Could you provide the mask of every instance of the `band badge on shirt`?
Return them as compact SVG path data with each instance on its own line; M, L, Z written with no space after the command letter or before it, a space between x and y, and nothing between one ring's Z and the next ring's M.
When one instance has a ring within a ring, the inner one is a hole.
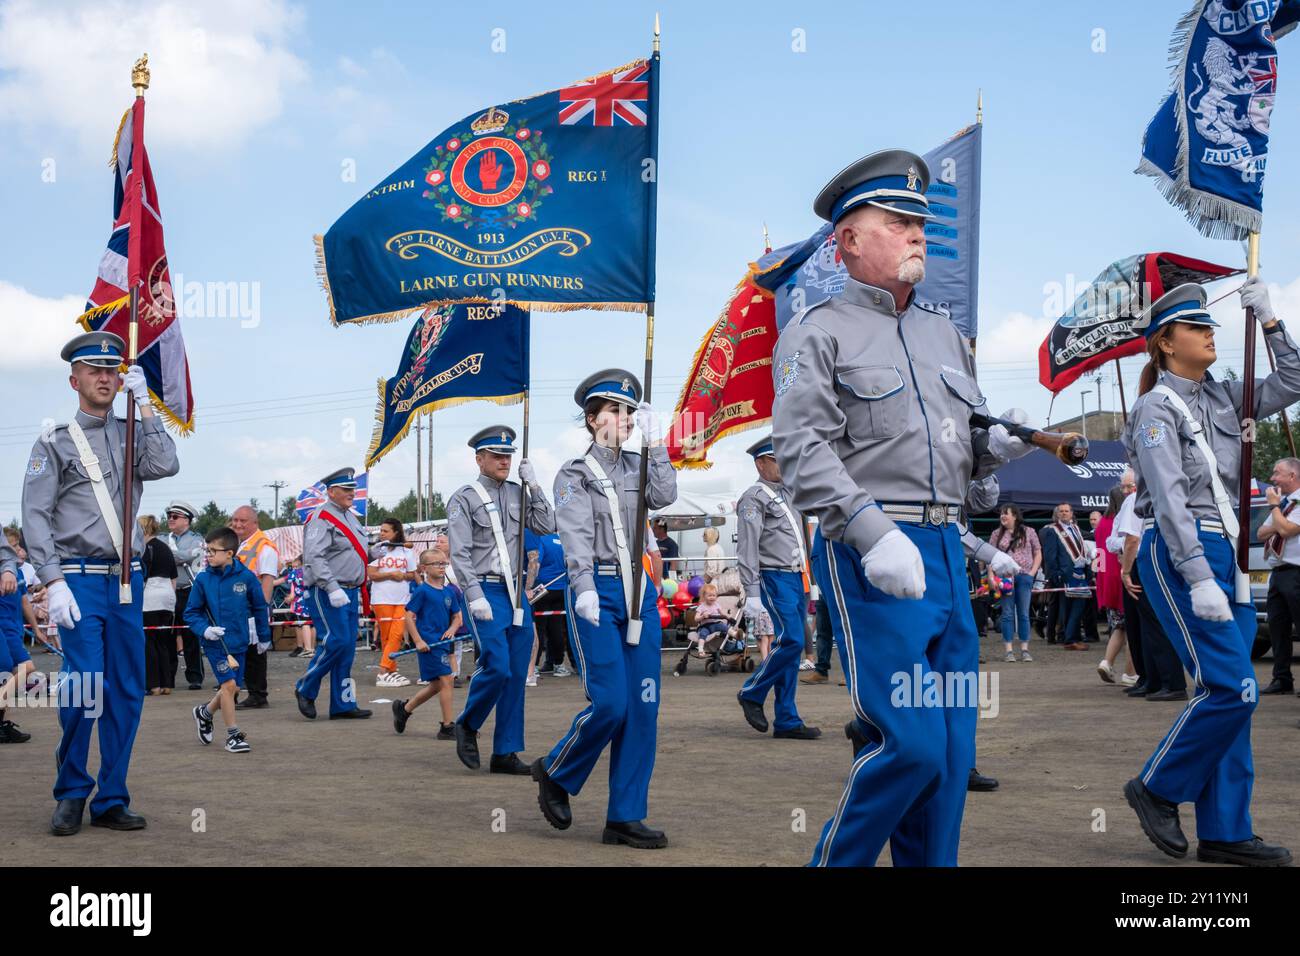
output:
M555 505L557 509L565 506L573 500L574 489L572 481L566 481L563 488L556 498Z
M463 511L459 503L452 505L452 508L448 514L448 519L455 519L461 517L463 513Z
M756 504L751 500L741 506L740 512L740 516L747 521L755 521L760 520L760 512Z
M1143 446L1149 449L1157 447L1164 444L1168 436L1168 429L1165 423L1157 421L1145 422L1139 427Z
M48 457L41 455L33 455L30 460L27 470L27 475L31 477L36 477L42 475L46 470L48 466Z
M243 582L239 582L234 584L232 589L234 593L238 593L240 594L245 593L247 589L247 585Z
M801 355L801 351L795 351L791 355L781 358L778 365L779 376L776 388L776 395L781 396L796 384L799 373L798 361Z

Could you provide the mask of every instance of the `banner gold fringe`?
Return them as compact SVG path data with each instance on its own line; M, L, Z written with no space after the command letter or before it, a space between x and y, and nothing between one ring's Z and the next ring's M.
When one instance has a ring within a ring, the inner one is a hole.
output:
M524 397L523 392L502 396L480 396L448 398L424 405L412 412L403 428L384 448L378 448L382 437L387 405L385 391L386 379L380 378L377 382L378 400L376 410L376 423L373 430L371 442L366 457L366 468L371 467L403 441L407 436L411 427L420 415L427 415L442 408L451 407L475 401L485 401L503 406L521 403Z
M109 167L115 169L118 164L117 156L122 133L131 115L132 107L129 107L124 113L114 138L111 155L108 164Z
M128 295L88 310L81 314L75 321L81 325L84 331L91 331L90 321L104 315L109 314L130 304Z

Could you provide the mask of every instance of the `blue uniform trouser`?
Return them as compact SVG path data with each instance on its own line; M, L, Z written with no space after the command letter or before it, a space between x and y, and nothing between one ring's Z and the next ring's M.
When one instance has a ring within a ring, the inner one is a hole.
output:
M642 821L647 815L648 790L655 759L662 635L655 589L647 586L642 605L640 642L635 646L625 643L627 624L626 604L621 577L597 575L595 582L600 601L599 625L593 625L576 615L573 605L576 596L571 589L566 594L566 610L576 629L575 647L589 706L576 716L570 728L546 757L549 778L572 796L578 795L607 744L610 748L609 797L606 819L610 822Z
M1187 671L1193 675L1194 694L1142 771L1141 779L1151 792L1171 802L1195 802L1198 837L1203 840L1226 841L1248 840L1254 835L1249 810L1253 780L1253 765L1250 738L1251 716L1257 702L1255 674L1249 653L1256 629L1255 612L1252 604L1231 604L1235 620L1226 622L1205 621L1193 615L1189 586L1172 563L1168 546L1156 528L1146 530L1138 553L1139 575L1158 619ZM1234 557L1230 543L1222 535L1201 531L1198 536L1215 578L1232 603Z
M795 697L798 680L798 670L804 646L807 599L801 574L790 571L761 570L760 575L760 598L773 622L775 634L769 653L743 686L740 693L743 698L763 705L770 690L775 690L774 730L782 731L796 728L803 723L796 710Z
M130 806L130 797L126 782L132 748L141 714L144 691L145 647L142 611L143 576L139 571L131 572L132 603L119 603L119 575L68 573L64 578L79 607L81 618L71 629L60 628L66 676L59 692L62 738L56 752L57 773L53 794L56 800L86 798L94 788L97 792L89 807L93 818L116 806ZM97 781L86 772L90 737L98 722L100 761Z
M856 756L833 818L824 827L811 861L813 865L872 866L888 839L894 866L956 866L969 769L974 764L978 693L978 640L969 598L963 550L957 528L900 524L901 531L918 547L924 562L926 589L922 600L892 598L867 582L857 550L816 534L812 555L814 575L828 605L858 727L870 741Z
M305 673L296 686L296 690L310 700L315 700L319 693L321 683L328 674L330 681L330 715L358 709L355 683L351 676L358 634L361 596L360 588L343 588L349 599L349 604L337 609L330 604L327 589L313 586L307 589L306 600L318 631L318 648Z
M492 754L506 755L524 750L524 709L525 687L533 644L531 608L525 603L524 623L519 628L513 625L513 610L505 583L487 581L482 583L483 595L491 605L492 620L480 621L468 616L476 642L476 663L464 709L457 721L472 731L478 731L492 710L496 709Z

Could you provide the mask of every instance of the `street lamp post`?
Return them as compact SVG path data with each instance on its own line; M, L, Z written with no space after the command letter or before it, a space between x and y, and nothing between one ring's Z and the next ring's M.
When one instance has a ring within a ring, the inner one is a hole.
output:
M1081 428L1082 436L1087 439L1086 422L1086 408L1085 399L1087 395L1091 393L1091 390L1082 390L1080 395L1081 405Z

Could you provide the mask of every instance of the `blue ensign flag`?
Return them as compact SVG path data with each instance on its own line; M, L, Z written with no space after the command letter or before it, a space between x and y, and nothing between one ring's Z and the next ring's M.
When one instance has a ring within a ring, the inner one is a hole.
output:
M467 117L442 132L352 206L317 242L318 268L334 324L396 320L425 305L464 302L508 303L531 309L554 310L602 308L638 311L654 300L655 224L659 56L653 56L545 94L492 107Z
M932 176L926 194L934 218L926 221L927 254L926 277L916 288L916 298L946 314L965 338L975 339L978 331L977 307L982 125L978 123L962 130L942 145L923 155ZM754 282L775 295L777 331L781 331L795 314L842 292L846 272L837 252L832 226L828 222L806 240L767 253L754 264Z
M1298 11L1294 0L1199 0L1177 25L1171 44L1173 87L1146 130L1142 145L1142 158L1136 172L1154 177L1163 195L1184 213L1201 234L1211 238L1240 239L1260 230L1262 221L1263 183L1267 157L1270 118L1276 93L1278 65L1274 37L1295 28Z
M503 405L521 402L529 384L529 311L506 305L446 304L426 307L417 317L405 344L396 376L380 381L376 423L366 462L368 468L399 444L418 415L443 407L481 399Z

